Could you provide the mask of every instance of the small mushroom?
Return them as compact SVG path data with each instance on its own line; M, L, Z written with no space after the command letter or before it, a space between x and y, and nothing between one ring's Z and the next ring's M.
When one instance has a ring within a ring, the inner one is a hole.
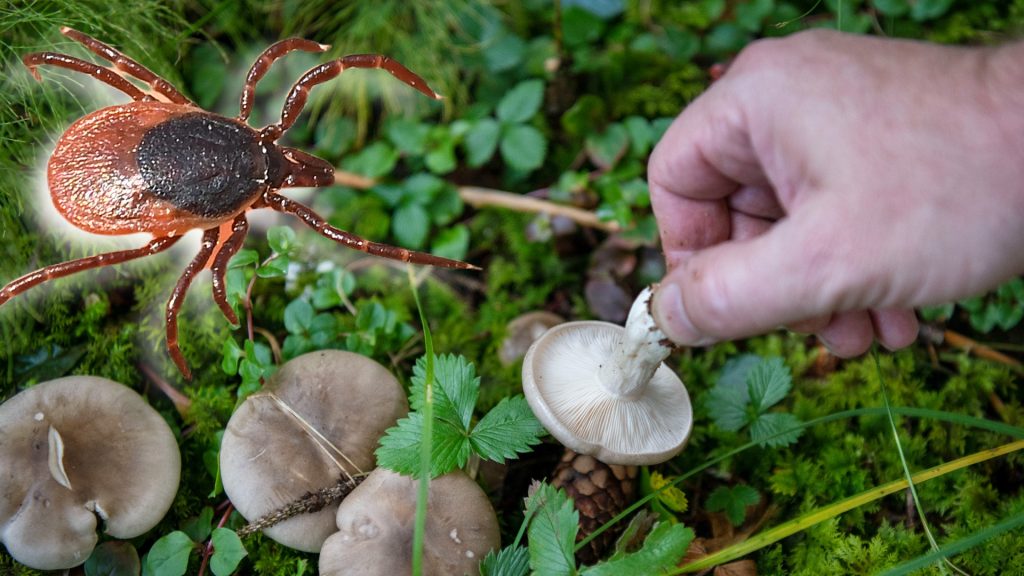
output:
M320 576L387 576L411 573L411 562L418 480L378 467L343 501L337 512L337 526L339 531L326 540L321 551L319 566ZM424 538L423 575L459 575L479 573L479 563L488 552L500 545L500 533L495 513L484 491L464 472L458 470L430 481Z
M230 419L222 441L220 459L222 481L227 495L242 516L251 521L315 491L335 484L340 478L358 475L375 467L374 451L384 432L408 412L408 404L402 386L385 367L365 356L344 351L326 350L301 355L280 367L264 390L247 398ZM308 552L318 552L329 535L336 531L334 520L336 506L329 506L317 512L293 517L262 531L269 537L289 547Z
M106 533L117 538L133 538L146 532L159 522L174 500L180 477L180 455L176 439L163 418L130 388L110 380L86 376L73 376L42 383L19 393L0 406L0 538L15 561L40 570L68 569L86 561L97 542L97 525L102 519Z
M559 315L545 311L533 311L520 315L507 324L507 334L501 345L498 353L501 363L507 366L519 360L525 355L531 345L550 328L565 321Z
M533 345L523 362L523 386L526 397L534 413L551 434L567 447L610 464L641 465L660 463L672 457L682 449L692 429L692 409L688 393L678 376L661 362L669 355L668 338L655 326L649 310L651 294L649 287L634 301L625 327L598 321L569 322L552 328Z

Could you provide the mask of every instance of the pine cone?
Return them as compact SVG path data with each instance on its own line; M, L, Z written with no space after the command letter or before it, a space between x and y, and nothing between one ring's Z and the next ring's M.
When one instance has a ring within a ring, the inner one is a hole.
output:
M638 468L633 466L609 465L589 456L567 449L553 473L552 486L565 489L569 497L573 498L579 517L580 529L577 534L577 543L621 512L633 501L636 492ZM587 565L593 564L602 558L624 528L626 523L620 522L602 533L576 553L577 562Z

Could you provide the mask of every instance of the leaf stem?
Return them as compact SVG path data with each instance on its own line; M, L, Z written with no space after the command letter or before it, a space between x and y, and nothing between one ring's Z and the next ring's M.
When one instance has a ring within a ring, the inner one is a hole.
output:
M422 410L423 422L420 456L420 470L413 540L412 572L413 576L422 576L423 552L431 466L433 417L434 353L432 338L427 320L419 298L413 267L409 265L407 271L410 285L420 318L423 332L426 362L424 382L424 404Z

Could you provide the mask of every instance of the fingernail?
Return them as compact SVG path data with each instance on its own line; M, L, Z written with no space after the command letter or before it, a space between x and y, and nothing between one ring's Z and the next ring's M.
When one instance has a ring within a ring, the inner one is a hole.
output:
M677 344L685 346L703 346L713 343L714 339L701 334L693 325L685 311L681 291L676 284L662 284L655 294L652 309L652 314L657 325L671 340Z

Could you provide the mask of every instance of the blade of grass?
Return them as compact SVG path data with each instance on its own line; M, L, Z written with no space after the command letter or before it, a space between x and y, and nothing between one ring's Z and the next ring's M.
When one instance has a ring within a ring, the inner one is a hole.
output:
M886 409L881 407L872 407L847 410L820 417L779 432L763 440L750 442L710 460L677 476L672 482L640 499L576 544L575 551L579 550L604 531L645 505L663 490L676 485L697 474L745 451L760 446L762 441L782 436L817 425L844 419L866 416L882 416L886 414ZM1000 422L959 414L936 410L916 407L891 407L893 413L915 418L924 418L958 424L1006 435L1013 438L1024 439L1024 429Z
M425 527L429 489L432 446L434 363L434 355L432 337L418 294L416 279L411 265L407 265L409 281L422 326L426 361L425 378L425 400L421 411L423 418L422 439L420 456L421 460L413 541L412 576L421 576L424 544Z
M901 464L922 528L932 550L938 552L939 546L931 530L913 480L909 465L907 463L893 412L888 397L886 382L877 350L876 344L872 348L872 355L882 394L883 404L886 410L887 418ZM949 568L962 575L967 576L965 572L951 562L946 558L940 558L939 569L943 574L947 574Z
M936 561L970 549L988 540L1019 527L1024 526L1024 514L1018 514L954 542L945 545L937 550L901 564L882 572L879 576L903 576L912 572L926 567Z
M883 497L907 488L909 484L905 478L887 483L818 509L755 536L747 540L680 567L674 574L679 574L701 570L737 559L826 520ZM911 482L920 483L987 460L1024 449L1024 440L1020 440L995 448L981 451L934 467L917 473L910 477Z

